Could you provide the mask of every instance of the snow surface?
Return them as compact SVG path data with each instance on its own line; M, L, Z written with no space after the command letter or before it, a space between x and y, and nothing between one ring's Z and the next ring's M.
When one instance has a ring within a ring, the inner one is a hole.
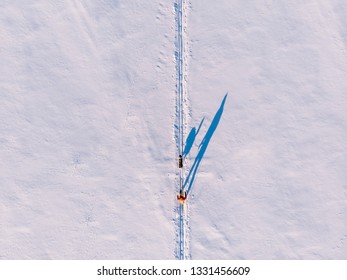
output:
M87 1L18 0L0 2L0 171L0 259L172 259L177 257L177 146L175 138L176 90L175 48L176 32L174 1L117 1L113 0ZM185 137L204 120L192 146L185 162L190 167L199 156L199 145L206 135L199 167L189 193L188 204L190 256L194 259L347 259L347 78L347 7L342 0L316 1L292 1L190 0L186 28L187 95L189 112ZM223 111L218 111L227 92Z

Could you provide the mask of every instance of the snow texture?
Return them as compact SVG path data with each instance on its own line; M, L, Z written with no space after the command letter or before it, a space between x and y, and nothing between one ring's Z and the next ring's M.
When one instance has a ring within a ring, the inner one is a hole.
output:
M0 259L177 259L178 217L176 196L178 188L176 125L176 28L175 1L152 0L55 1L51 0L21 1L0 1ZM184 148L186 175L191 171L188 200L189 254L192 259L347 259L347 253L347 51L347 7L342 0L313 1L293 1L189 0L185 30L185 65L186 81Z

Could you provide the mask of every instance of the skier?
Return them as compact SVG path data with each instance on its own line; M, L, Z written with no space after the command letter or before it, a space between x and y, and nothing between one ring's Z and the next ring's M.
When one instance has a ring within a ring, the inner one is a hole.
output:
M179 194L178 196L177 194L177 200L183 204L187 198L187 193L182 190L181 190Z
M182 155L179 155L179 157L178 164L179 168L183 168L183 164Z

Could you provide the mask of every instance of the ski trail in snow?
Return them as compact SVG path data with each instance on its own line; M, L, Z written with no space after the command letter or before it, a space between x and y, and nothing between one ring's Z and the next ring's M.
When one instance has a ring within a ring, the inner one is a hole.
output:
M177 149L179 155L183 155L184 149L184 132L186 131L189 114L186 86L187 80L186 74L187 60L185 49L186 49L185 40L187 13L187 0L176 0L175 6L177 30L176 37L176 51L175 55L176 59L177 83L176 90L176 126L177 130L176 135ZM178 252L177 257L182 260L190 258L189 242L188 231L189 233L188 216L187 200L185 203L179 205L177 210L179 216L178 228L179 226L178 242ZM185 163L183 167L179 169L179 184L178 193L183 189L184 178L188 171L185 167Z

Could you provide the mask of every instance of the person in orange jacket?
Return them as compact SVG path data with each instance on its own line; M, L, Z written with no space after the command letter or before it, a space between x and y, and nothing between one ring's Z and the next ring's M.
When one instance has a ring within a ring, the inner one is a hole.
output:
M179 194L178 196L177 194L177 200L182 203L184 203L187 198L187 194L185 191L184 193L182 189L180 193Z

